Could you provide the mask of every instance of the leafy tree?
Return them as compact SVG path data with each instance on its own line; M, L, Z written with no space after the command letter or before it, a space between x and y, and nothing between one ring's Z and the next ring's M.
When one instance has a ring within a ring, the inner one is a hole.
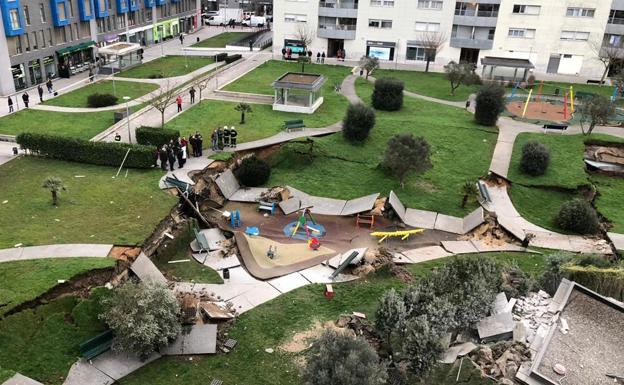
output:
M451 330L454 330L457 326L454 318L457 311L454 304L450 302L446 294L441 292L440 288L435 288L435 281L428 279L423 279L418 284L409 286L403 293L404 304L407 312L407 318L411 319L418 316L426 316L428 322L431 328L441 335Z
M550 155L548 148L541 143L536 141L528 141L523 145L520 166L521 171L527 174L534 176L544 175L549 165Z
M469 63L458 63L454 61L450 61L444 68L447 80L449 80L451 87L451 95L455 95L455 91L463 84L464 85L480 84L481 83L480 79L477 74L474 73L474 66Z
M382 78L376 80L372 96L372 105L376 110L393 111L400 110L403 104L403 96L404 84L401 80L393 78Z
M245 113L251 113L252 109L251 105L247 103L242 102L235 106L235 110L241 113L241 117L240 124L244 124L245 122Z
M462 185L460 189L460 192L462 196L462 201L461 206L463 209L466 205L470 197L474 197L478 194L478 190L476 184L470 181L466 181Z
M581 118L581 126L583 134L587 135L591 134L596 125L606 125L610 116L612 116L615 112L615 105L607 97L600 95L594 95L591 97L585 98L581 107L580 106ZM584 122L589 122L589 126L587 132L584 130Z
M561 267L572 259L568 254L557 253L548 256L546 260L546 267L543 273L539 279L539 284L541 288L552 296L554 295L563 277L562 271Z
M376 57L366 56L362 56L360 59L359 63L359 67L363 69L366 73L366 79L368 79L369 75L375 70L379 68L379 59Z
M595 234L599 228L599 221L597 213L590 203L583 199L577 198L562 204L559 212L556 218L557 225L561 227L562 229L582 234Z
M495 126L499 116L505 109L505 89L497 84L490 83L485 85L480 88L476 96L475 119L477 123L486 126Z
M269 179L271 172L271 166L265 161L254 156L243 159L239 167L235 171L236 176L241 184L247 187L254 187L262 185Z
M403 298L393 288L383 294L380 300L379 306L377 310L375 323L376 329L383 337L391 355L396 344L401 345L402 336L407 316L406 307Z
M430 156L431 151L430 146L426 140L422 137L415 137L411 134L400 134L390 138L383 160L382 166L398 177L401 185L403 188L407 174L411 171L421 174L432 167Z
M324 332L313 345L312 353L302 374L304 385L381 385L386 383L387 374L380 363L376 352L364 339L351 337L343 333L339 333L330 329Z
M57 207L58 203L58 195L60 191L65 191L66 188L61 178L52 176L48 176L43 182L42 187L50 191L52 196L52 205Z
M361 103L352 104L348 107L347 112L343 120L343 134L349 141L363 141L368 137L370 130L375 126L375 114L373 109Z
M181 330L181 326L178 319L180 307L172 291L168 289L165 285L151 282L146 283L129 281L115 289L111 295L101 299L104 310L99 316L114 331L113 350L135 353L144 359L159 348L165 346L178 336Z
M436 329L431 326L426 316L419 316L411 319L407 322L403 353L409 362L410 371L419 377L427 373L431 368L435 366L439 357L444 350L441 342L442 336Z

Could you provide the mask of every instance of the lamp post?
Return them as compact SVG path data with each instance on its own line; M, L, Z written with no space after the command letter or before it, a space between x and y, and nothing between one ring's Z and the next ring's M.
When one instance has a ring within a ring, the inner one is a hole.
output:
M123 96L123 100L125 100L126 108L126 113L127 127L129 143L131 144L132 143L131 134L130 124L129 113L129 105L128 103L131 98L128 96Z

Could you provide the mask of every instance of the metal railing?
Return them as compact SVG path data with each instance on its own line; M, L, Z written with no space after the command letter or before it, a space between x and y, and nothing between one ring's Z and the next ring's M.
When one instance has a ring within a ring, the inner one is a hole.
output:
M358 4L356 3L352 3L344 4L340 2L332 3L325 2L321 1L319 4L320 7L326 8L330 8L351 9L358 9Z
M319 24L319 29L339 30L352 31L356 30L356 25L352 25L332 24Z
M498 10L494 10L488 11L478 10L478 11L470 9L462 10L456 9L455 11L455 15L458 16L466 16L487 17L498 17Z

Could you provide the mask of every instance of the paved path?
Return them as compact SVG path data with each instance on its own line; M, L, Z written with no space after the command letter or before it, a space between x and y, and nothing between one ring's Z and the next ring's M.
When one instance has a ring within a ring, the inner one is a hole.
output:
M0 141L0 165L4 164L13 159L17 157L13 154L13 147L18 147L16 143L12 142Z
M55 245L48 245L25 247L19 247L0 250L0 263L5 262L36 259L53 258L80 257L106 257L114 245L92 244L57 244Z

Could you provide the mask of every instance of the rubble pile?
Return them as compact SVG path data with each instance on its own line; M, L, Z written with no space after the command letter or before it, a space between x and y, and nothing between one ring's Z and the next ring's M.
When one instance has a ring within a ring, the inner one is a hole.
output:
M480 241L489 246L500 246L515 242L515 238L508 234L498 223L493 215L487 215L485 218L485 222L467 234L459 238L461 240L471 240Z
M268 191L261 194L261 200L267 202L273 202L278 203L289 198L290 194L287 188L277 186L272 188Z
M514 320L520 322L524 327L526 331L526 341L531 344L538 328L542 325L549 327L557 321L558 315L549 312L549 307L552 301L552 299L548 293L541 290L536 293L530 293L527 297L522 297L517 300L513 310L513 316Z
M492 377L498 380L500 384L511 385L516 384L513 380L521 364L531 359L531 354L529 348L523 342L501 342L488 346L483 346L475 353L471 357L472 361L480 368L485 375Z
M389 269L389 272L403 282L409 283L413 282L414 278L411 273L404 268L398 265L393 262L393 254L382 246L377 249L370 249L366 251L362 260L362 264L353 270L352 274L363 277L375 271L385 268Z

